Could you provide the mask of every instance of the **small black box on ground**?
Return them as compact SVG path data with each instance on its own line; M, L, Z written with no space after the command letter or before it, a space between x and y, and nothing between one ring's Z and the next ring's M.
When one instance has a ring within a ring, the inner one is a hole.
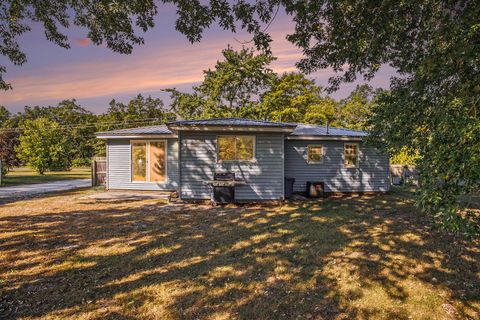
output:
M235 189L234 187L222 186L214 186L213 189L213 201L216 203L220 204L233 203L235 200Z
M293 194L293 188L295 180L294 178L289 178L285 177L284 188L284 195L286 198L290 198Z
M324 195L324 182L321 182L307 181L306 186L306 193L308 197L312 198L316 198L323 197Z

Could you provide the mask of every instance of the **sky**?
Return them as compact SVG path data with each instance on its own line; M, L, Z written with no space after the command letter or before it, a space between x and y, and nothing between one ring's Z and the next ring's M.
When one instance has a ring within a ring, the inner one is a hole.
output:
M248 41L252 38L246 33L235 34L223 30L216 25L205 31L202 42L192 44L174 28L176 16L174 7L163 5L156 19L156 27L144 34L145 44L134 48L133 54L127 55L115 53L104 46L94 46L86 36L86 30L76 27L66 30L72 46L67 51L46 40L42 29L37 24L32 25L32 31L23 35L20 39L20 46L27 55L28 62L21 66L14 66L4 57L0 56L0 64L8 67L4 79L12 84L14 90L0 91L0 103L13 113L23 110L23 106L48 105L56 105L59 101L75 98L81 106L95 113L105 112L111 99L127 102L139 93L149 96L162 98L168 106L169 96L159 90L174 87L182 91L189 92L192 86L199 83L203 78L203 70L213 68L217 60L221 59L221 50L230 45L237 50L243 46L238 41ZM302 58L302 51L285 39L286 35L294 30L290 16L280 13L267 29L273 39L272 46L273 55L278 58L271 66L276 73L297 71L294 64ZM390 76L395 74L391 68L384 66L370 83L374 87L388 88ZM334 75L333 71L326 69L307 75L315 80L318 85L326 86L328 78ZM331 95L335 98L345 98L361 80L355 83L346 84Z

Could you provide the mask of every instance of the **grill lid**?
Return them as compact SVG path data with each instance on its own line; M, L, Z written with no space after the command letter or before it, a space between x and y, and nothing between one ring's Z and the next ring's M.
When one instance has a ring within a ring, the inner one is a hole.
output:
M229 172L225 173L215 173L214 176L214 180L224 181L235 180L235 173L232 173Z

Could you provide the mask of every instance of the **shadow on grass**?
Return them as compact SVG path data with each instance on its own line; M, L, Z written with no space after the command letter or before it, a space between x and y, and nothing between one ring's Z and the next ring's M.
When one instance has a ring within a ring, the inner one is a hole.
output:
M0 274L8 274L0 299L0 312L4 318L37 317L52 315L68 317L91 313L98 318L125 319L148 318L215 318L268 319L376 317L406 319L409 311L401 306L409 300L413 291L404 283L413 277L422 283L445 288L456 302L456 315L465 316L479 311L480 281L478 277L480 256L476 247L455 238L436 233L428 219L413 212L409 203L403 196L386 195L371 197L366 196L293 203L288 203L281 207L247 206L237 208L184 205L158 205L151 203L98 205L94 202L72 205L71 209L32 215L12 213L0 216L0 232L12 232L11 236L0 240L0 252L12 259L0 264ZM381 287L389 301L397 301L400 306L386 310L380 305L359 303L365 299L365 289ZM31 252L27 259L24 252Z

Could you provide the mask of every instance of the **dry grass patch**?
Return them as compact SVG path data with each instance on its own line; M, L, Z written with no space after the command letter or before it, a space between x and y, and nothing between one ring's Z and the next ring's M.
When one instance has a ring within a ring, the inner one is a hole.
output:
M435 319L478 318L480 313L480 251L478 242L469 242L437 232L428 218L421 215L412 208L409 193L373 196L368 195L271 206L215 207L192 205L164 205L151 200L146 201L107 203L81 199L88 191L78 191L4 204L0 209L0 319L247 319Z

